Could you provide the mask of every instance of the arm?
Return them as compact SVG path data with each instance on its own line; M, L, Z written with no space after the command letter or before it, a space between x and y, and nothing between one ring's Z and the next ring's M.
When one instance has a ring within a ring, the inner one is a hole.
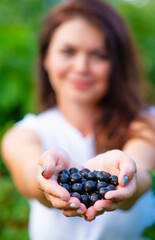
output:
M123 150L132 157L135 161L137 168L137 189L135 193L131 199L129 200L131 201L126 202L126 206L123 207L127 208L127 209L133 205L135 201L151 188L152 182L150 174L149 175L148 170L152 170L155 169L155 147L151 144L145 140L139 139L133 139L126 144Z
M134 138L129 140L124 146L123 151L113 150L97 156L96 158L91 160L86 163L86 167L90 168L95 169L95 165L99 169L103 169L109 171L110 173L118 175L119 181L119 188L115 191L110 191L105 194L105 198L108 200L101 200L96 202L94 206L87 210L86 217L90 218L93 216L99 215L106 211L112 211L118 208L122 209L127 210L146 192L150 189L152 182L150 175L148 172L149 169L155 169L155 133L149 128L147 129L140 126L142 125L137 125L142 134L143 138ZM129 180L126 186L123 185L123 176L128 176ZM113 198L115 200L108 201ZM101 208L101 212L97 211Z
M41 190L38 189L37 176L36 178L37 174L36 168L38 160L43 151L41 143L36 133L30 130L24 130L14 127L6 133L2 140L1 147L2 157L5 163L11 174L15 184L18 190L25 196L29 198L35 198L42 202L46 205L49 205Z
M154 170L155 168L155 117L150 115L146 115L148 116L145 116L150 124L150 126L145 125L147 124L137 122L133 122L131 125L131 130L136 130L141 133L141 138L136 137L128 141L125 145L123 149L123 151L133 158L136 164L137 168L137 190L129 203L129 206L134 204L135 201L147 191L151 188L152 182L152 181L151 177L147 170Z
M81 167L71 160L66 152L59 148L54 148L44 152L39 138L37 134L31 130L23 130L15 127L8 131L5 135L2 141L2 147L1 145L3 159L11 174L17 188L25 197L30 198L34 198L38 200L43 204L49 207L54 207L58 209L67 209L66 216L75 216L79 215L74 208L70 207L70 204L73 204L84 213L86 210L85 206L76 198L70 198L68 191L60 186L57 182L57 178L60 171L64 169L68 169L74 166L79 168ZM44 173L42 175L42 169L45 169Z

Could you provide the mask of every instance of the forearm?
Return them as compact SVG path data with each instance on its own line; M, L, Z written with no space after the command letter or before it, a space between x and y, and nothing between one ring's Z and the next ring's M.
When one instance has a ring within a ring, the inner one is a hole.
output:
M136 190L132 197L128 200L122 205L121 206L120 208L124 210L127 210L131 208L140 197L144 194L150 189L151 189L152 181L151 177L147 170L145 170L137 169L136 180L136 186L137 184Z
M17 188L21 194L28 198L34 198L38 200L44 204L48 206L52 205L48 202L43 193L38 187L37 176L37 163L41 154L43 150L41 146L41 144L39 140L36 135L32 133L27 130L22 130L14 129L5 135L2 141L1 148L2 153L2 157L6 165L9 170L12 177Z
M152 180L148 170L151 170L155 169L155 153L154 146L148 142L144 140L137 139L129 141L124 148L124 151L135 161L137 168L136 188L136 192L135 193L131 199L125 203L124 208L128 209L129 208L144 194L150 189L152 184Z

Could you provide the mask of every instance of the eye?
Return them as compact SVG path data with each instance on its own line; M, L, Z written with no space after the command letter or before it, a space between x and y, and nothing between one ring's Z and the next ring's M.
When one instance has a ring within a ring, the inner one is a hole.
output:
M65 55L69 56L73 55L75 51L73 49L69 48L64 48L66 49L62 49L61 52L64 56Z
M97 51L94 51L92 54L92 56L98 59L103 60L108 60L109 59L109 55L106 53L101 52Z

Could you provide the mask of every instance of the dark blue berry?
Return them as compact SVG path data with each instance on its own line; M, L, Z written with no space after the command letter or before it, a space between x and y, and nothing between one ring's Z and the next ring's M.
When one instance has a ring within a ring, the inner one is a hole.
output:
M115 188L118 184L118 177L114 175L111 175L109 178L109 183L115 186Z
M61 171L60 174L64 173L68 175L70 174L69 170L65 169Z
M81 202L88 208L90 205L89 201L89 197L85 194L81 194Z
M85 183L84 187L85 191L89 193L95 192L96 188L96 182L92 181L93 180L89 180Z
M71 192L71 189L69 184L65 183L63 183L62 186L63 187L69 192Z
M74 183L81 182L81 177L82 179L81 174L77 173L74 173L70 175L70 179L71 183Z
M106 192L110 191L109 190L107 187L103 187L99 189L98 194L100 199L106 199L104 197Z
M87 168L83 168L83 171L87 174L89 174L87 173L91 171Z
M76 168L70 168L69 170L70 174L79 172L80 171Z
M59 175L57 180L60 185L62 185L64 183L69 183L69 176L67 174L63 173Z
M101 187L105 187L109 184L105 183L107 182L101 181L97 183L97 189L98 191Z
M83 191L83 185L80 183L75 183L73 184L72 184L71 188L72 192L77 192L82 193Z
M99 200L99 195L96 193L94 193L89 196L89 201L91 206L95 204L94 203L98 200Z
M115 186L113 185L109 185L106 187L110 190L115 190Z
M87 179L83 178L82 177L81 182L83 186L84 188L84 186L87 181Z
M91 180L95 181L96 179L96 172L88 172L87 176L85 177L89 180Z
M83 178L85 178L87 174L84 170L80 170L79 172Z
M80 193L76 192L72 192L74 193L71 193L71 197L75 197L79 199L80 200L81 200L81 196Z
M108 182L110 175L110 174L104 171L100 171L96 173L96 176L97 180L102 181Z

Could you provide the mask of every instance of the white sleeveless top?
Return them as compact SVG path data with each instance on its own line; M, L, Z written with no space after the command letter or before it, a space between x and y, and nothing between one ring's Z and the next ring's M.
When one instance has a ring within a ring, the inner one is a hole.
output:
M151 226L155 221L155 198L153 195L152 190L150 190L142 196L130 210L124 211L119 209L111 212L106 212L102 215L97 217L93 222L86 222L82 217L65 217L61 212L61 211L54 208L50 208L46 207L36 200L30 200L30 208L29 229L30 239L33 240L103 240L144 240L150 239L142 237L145 228ZM41 140L44 150L46 150L52 147L61 147L69 154L72 159L82 164L89 159L95 156L95 151L94 136L83 137L81 133L66 120L57 108L53 108L38 115L31 114L27 114L24 119L17 123L18 126L27 129L32 129L37 133Z

